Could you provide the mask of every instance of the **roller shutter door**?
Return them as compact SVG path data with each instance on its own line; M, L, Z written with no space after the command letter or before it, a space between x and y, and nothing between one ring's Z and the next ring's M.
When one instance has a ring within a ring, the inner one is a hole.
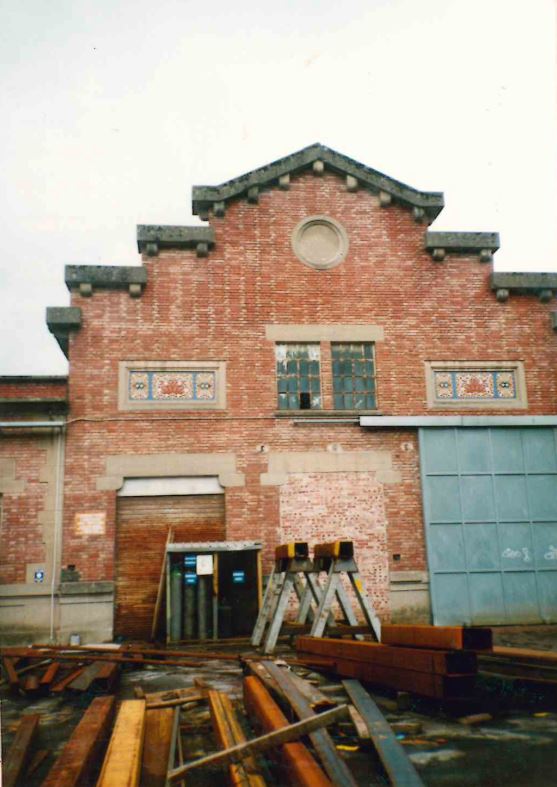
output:
M420 430L420 454L426 535L434 623L438 625L500 624L557 622L557 430L549 428L431 428Z
M115 618L114 622L115 634L137 639L149 639L151 631L152 619L159 581L161 562L169 526L173 525L175 542L219 541L225 539L224 494L208 495L184 495L118 498L117 509Z

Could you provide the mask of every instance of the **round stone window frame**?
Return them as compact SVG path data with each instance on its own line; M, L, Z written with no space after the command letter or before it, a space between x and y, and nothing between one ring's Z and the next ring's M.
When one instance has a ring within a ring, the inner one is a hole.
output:
M348 235L344 227L337 221L329 216L323 215L313 215L305 218L297 224L293 231L291 238L291 242L293 251L296 256L303 264L316 270L329 270L335 268L346 258L349 247ZM301 243L304 232L309 228L316 226L324 226L333 231L337 237L338 241L338 249L336 254L330 259L323 262L318 260L313 259L302 251Z

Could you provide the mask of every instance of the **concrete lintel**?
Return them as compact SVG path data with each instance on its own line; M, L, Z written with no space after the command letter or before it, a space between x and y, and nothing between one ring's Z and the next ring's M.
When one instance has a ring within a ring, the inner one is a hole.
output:
M245 482L245 475L236 471L236 454L218 453L156 454L134 455L119 455L107 456L105 462L105 475L98 477L96 481L97 489L103 491L115 491L121 488L125 478L136 478L190 476L211 476L218 475L220 484L224 487L231 486L243 486Z
M302 324L278 324L274 325L265 325L266 340L278 342L298 341L302 342L311 341L343 341L347 342L360 341L384 341L384 330L382 326L370 324L316 324L312 325Z
M548 426L557 426L557 415L491 416L472 416L453 415L449 416L361 416L359 425L363 427L388 428L396 428L445 427L486 427L509 426L525 427Z
M62 582L60 585L60 594L63 596L90 595L114 593L114 582L110 581L78 581L76 582Z
M327 451L289 452L273 452L268 454L268 472L260 475L260 482L262 486L278 486L287 483L289 474L310 473L369 472L376 472L378 479L385 483L396 483L400 481L400 474L392 468L392 453L387 450L377 450L375 451L364 451L332 453Z

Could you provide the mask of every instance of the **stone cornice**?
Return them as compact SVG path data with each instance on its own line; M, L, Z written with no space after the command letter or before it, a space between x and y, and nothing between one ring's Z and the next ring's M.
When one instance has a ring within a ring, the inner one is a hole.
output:
M94 288L105 289L127 289L132 297L140 297L147 282L147 269L142 266L121 266L65 265L65 283L69 290L79 289L80 294L86 297L92 295Z
M442 261L447 254L472 255L478 254L481 262L491 262L493 254L500 246L499 234L495 232L447 232L427 231L425 237L425 248L432 256L435 261Z
M250 203L257 203L260 190L272 188L289 188L289 176L310 168L317 176L328 170L345 176L347 191L356 191L359 186L379 195L380 204L385 207L393 200L413 208L415 219L422 222L426 217L430 222L439 214L445 204L442 192L423 192L409 186L329 148L318 143L226 182L218 186L194 186L192 192L192 212L206 219L210 210L217 216L224 215L226 201L244 196Z
M531 273L519 272L521 273L496 272L491 275L490 281L491 289L496 292L497 301L504 302L509 298L510 294L529 295L536 295L542 303L549 303L557 292L557 273L552 272L542 273Z
M160 249L195 249L198 257L206 257L215 244L215 233L213 228L209 226L185 226L163 225L137 225L137 239L138 251L149 256L156 256Z
M77 307L47 307L46 314L46 321L48 329L55 337L66 358L68 358L68 354L69 336L71 332L75 332L79 330L81 326L81 309Z

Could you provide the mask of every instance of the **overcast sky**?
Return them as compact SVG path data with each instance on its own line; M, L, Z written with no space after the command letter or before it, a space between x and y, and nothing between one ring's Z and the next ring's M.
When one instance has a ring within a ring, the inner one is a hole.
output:
M417 188L444 191L446 207L432 229L500 231L502 242L495 264L499 270L557 270L557 74L555 0L257 0L156 0L0 0L1 113L0 136L2 252L0 267L0 374L62 374L67 363L43 323L46 305L68 305L69 295L63 281L65 264L138 264L134 230L137 223L196 224L191 215L191 187L195 184L216 184L318 141Z

